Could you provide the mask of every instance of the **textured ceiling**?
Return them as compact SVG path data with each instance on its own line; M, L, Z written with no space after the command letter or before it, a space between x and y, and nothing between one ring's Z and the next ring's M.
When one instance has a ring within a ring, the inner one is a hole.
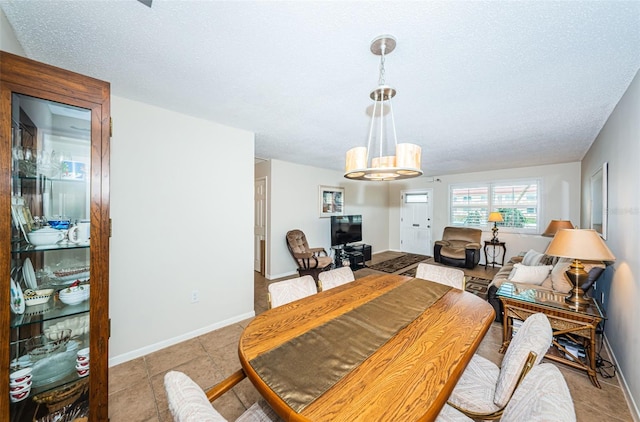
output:
M372 39L381 34L394 34L399 45L386 59L386 81L398 91L393 104L399 141L415 142L423 147L422 163L426 176L575 161L582 158L640 67L640 1L420 1L198 1L154 0L151 9L134 0L86 1L0 0L4 11L28 57L111 82L112 93L257 133L255 155L343 171L345 150L366 143L371 102L369 92L377 86L379 58L368 50Z

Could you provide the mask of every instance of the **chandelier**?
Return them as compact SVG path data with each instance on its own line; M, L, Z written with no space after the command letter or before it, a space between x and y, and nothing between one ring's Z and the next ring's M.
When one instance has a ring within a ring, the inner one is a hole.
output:
M374 103L369 130L367 146L353 148L346 152L345 178L356 180L385 181L412 178L424 174L420 168L421 152L420 146L409 143L398 144L391 100L396 94L395 89L385 84L385 56L395 50L396 40L392 35L382 35L373 40L370 48L372 53L380 56L379 80L378 86L369 94ZM392 146L390 138L392 136L395 155L389 155ZM372 145L377 152L377 156L373 155ZM370 166L369 164L370 155L372 157ZM386 133L391 131L391 136Z

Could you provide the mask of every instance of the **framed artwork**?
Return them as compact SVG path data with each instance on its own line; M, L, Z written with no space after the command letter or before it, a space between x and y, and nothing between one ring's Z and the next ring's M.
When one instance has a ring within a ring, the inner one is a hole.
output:
M608 162L605 162L602 167L597 170L591 177L591 215L590 228L598 232L605 241L607 237L608 191Z
M336 215L337 216L343 215L344 203L344 188L325 186L319 186L319 209L320 217L328 217Z

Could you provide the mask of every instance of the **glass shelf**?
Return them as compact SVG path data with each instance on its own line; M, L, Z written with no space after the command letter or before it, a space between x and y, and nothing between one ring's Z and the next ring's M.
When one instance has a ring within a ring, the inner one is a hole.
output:
M24 314L12 314L10 323L11 329L58 319L89 312L89 300L85 300L79 304L71 306L63 303L54 297L48 303L26 307Z
M90 243L74 243L68 242L53 244L54 245L36 246L32 245L23 240L12 243L12 253L20 253L37 252L58 250L73 249L86 249L90 247Z

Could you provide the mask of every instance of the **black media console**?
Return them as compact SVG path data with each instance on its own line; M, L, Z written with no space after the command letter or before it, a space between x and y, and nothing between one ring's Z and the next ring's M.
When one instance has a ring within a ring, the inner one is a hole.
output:
M348 259L352 270L356 270L367 267L366 266L365 262L371 260L372 254L372 250L371 245L363 244L351 244L353 245L348 245L338 248L334 248L335 254L335 267L338 268L343 266L343 259Z

